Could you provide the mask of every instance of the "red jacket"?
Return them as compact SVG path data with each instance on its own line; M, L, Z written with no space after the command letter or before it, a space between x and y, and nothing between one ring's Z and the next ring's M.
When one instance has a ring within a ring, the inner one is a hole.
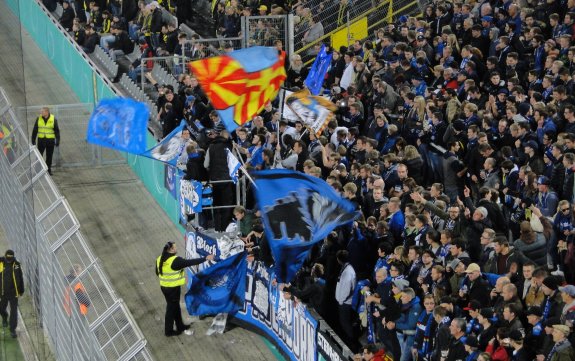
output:
M491 342L487 347L485 351L491 355L491 360L494 361L510 361L510 357L507 351L503 346L499 346L494 351L494 346Z

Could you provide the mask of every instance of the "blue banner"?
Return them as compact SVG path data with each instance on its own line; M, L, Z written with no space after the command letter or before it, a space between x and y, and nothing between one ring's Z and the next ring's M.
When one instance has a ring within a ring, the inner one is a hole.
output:
M243 307L245 301L246 287L246 277L247 265L246 252L240 252L192 276L191 285L185 297L187 309L190 315L202 315L223 313L234 314Z
M87 127L87 141L90 143L130 153L139 154L145 151L146 145L146 140L147 124L149 117L149 110L145 104L128 98L115 98L113 99L105 99L99 102L92 114Z
M182 123L156 145L152 148L142 153L141 155L166 163L172 166L176 166L178 158L183 151L184 153L187 140L183 138L182 133L185 128L186 123L183 120Z
M320 94L321 90L326 74L331 63L332 57L332 53L327 54L325 43L321 48L305 80L305 84L312 94L316 95Z
M291 281L303 263L313 245L322 240L336 227L353 221L357 215L352 203L344 199L338 194L322 179L306 175L302 173L288 170L267 170L256 173L256 195L265 226L266 235L275 261L275 271L278 282L287 283Z
M165 187L175 200L176 198L177 200L177 177L181 178L181 174L178 174L182 171L178 172L178 168L165 164L165 173L164 185Z

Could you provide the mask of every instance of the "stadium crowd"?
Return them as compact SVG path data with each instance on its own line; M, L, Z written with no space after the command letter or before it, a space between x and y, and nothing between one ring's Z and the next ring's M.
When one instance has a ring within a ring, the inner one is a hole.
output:
M231 134L225 128L192 74L179 75L180 88L157 84L159 118L165 136L186 118L192 137L179 164L189 179L212 181L229 180L224 148L239 154L249 171L284 167L325 179L340 195L354 203L361 216L351 227L340 227L315 248L296 280L283 288L285 297L314 306L353 351L365 359L423 360L574 361L575 277L574 210L575 134L575 0L468 1L432 1L419 19L405 16L375 32L375 39L357 41L350 46L330 50L334 56L324 82L327 95L339 108L319 137L301 121L290 122L283 118L279 99L265 106L262 112ZM181 54L185 36L172 24L162 24L157 3L129 5L131 0L105 2L76 2L74 15L65 4L62 23L88 53L98 44L119 56L130 53L135 41L147 55ZM256 9L261 13L300 11L302 27L315 25L319 19L306 15L306 0L293 4L260 2L247 4L235 0L217 5L215 19L220 36L238 36L238 17ZM249 199L247 207L217 211L212 225L222 232L233 216L254 257L269 265L273 264L253 199ZM301 89L308 72L299 55L290 56L285 87L291 90ZM232 185L219 185L214 194L214 205L231 204ZM169 1L162 4L177 14L182 9ZM374 333L373 344L367 344L366 333ZM189 50L202 54L200 45ZM264 45L282 46L278 41Z

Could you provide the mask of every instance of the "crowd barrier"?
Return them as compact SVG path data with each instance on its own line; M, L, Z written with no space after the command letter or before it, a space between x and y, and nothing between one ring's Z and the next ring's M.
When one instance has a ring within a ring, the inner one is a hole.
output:
M8 4L32 38L73 90L81 103L97 103L99 99L121 96L119 90L105 77L103 73L64 30L45 7L37 0L7 0ZM337 338L322 320L310 312L305 317L307 323L311 323L313 327L308 329L311 339L301 333L295 346L306 345L305 353L301 353L301 349L293 349L294 339L285 340L281 330L275 330L270 319L260 319L255 323L256 318L250 317L255 322L242 322L246 326L263 335L279 347L284 355L293 360L331 360L346 359L345 353ZM178 197L168 186L166 167L161 163L144 157L125 154L128 164L172 221L184 233L184 228L179 224L180 212ZM148 133L148 146L156 145L156 140ZM269 304L267 308L271 309L275 305ZM314 350L313 355L310 350Z

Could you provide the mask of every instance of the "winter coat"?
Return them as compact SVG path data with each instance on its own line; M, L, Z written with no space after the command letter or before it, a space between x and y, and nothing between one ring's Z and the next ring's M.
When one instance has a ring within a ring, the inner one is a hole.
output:
M409 304L401 304L401 314L400 318L396 322L396 329L402 331L404 335L415 335L415 331L417 323L418 318L422 311L422 306L421 306L419 297L416 296L411 300Z
M536 232L536 236L535 241L531 243L527 243L520 239L517 239L513 244L514 248L522 252L524 256L528 258L539 266L545 265L547 261L547 249L545 235L544 237L543 233Z

